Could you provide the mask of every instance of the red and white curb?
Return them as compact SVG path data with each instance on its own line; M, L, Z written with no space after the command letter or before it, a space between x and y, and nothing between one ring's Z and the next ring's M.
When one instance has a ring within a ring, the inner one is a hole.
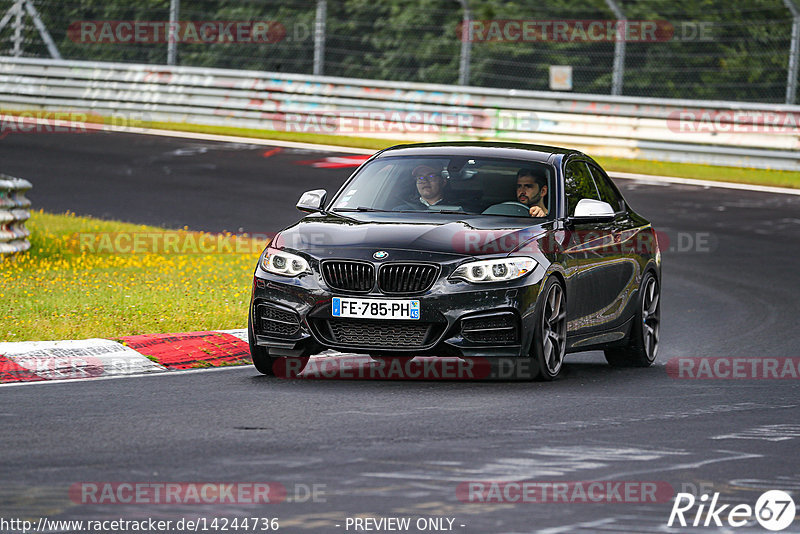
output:
M20 342L0 342L0 384L9 383L109 377L223 366L250 364L250 355L247 340L247 330L208 331L170 334L153 334L121 337L113 340L102 339Z

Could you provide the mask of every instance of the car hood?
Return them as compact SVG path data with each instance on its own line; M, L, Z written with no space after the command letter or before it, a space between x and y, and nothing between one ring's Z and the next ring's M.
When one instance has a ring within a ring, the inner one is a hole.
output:
M460 216L455 220L443 219L443 215L415 215L406 217L396 213L356 213L345 217L334 215L311 215L281 232L273 245L303 251L316 256L334 256L345 249L364 249L372 252L380 250L401 250L462 256L510 253L543 234L551 223L527 225L525 219L512 219L508 217L470 216Z

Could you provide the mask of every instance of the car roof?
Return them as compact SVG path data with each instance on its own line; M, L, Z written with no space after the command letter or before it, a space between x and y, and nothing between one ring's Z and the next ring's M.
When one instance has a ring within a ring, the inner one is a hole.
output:
M409 144L390 147L378 153L375 157L404 156L463 156L520 159L542 162L546 162L554 155L566 156L571 154L582 155L582 153L576 150L549 146L508 142L494 142L463 141L459 142L444 142Z

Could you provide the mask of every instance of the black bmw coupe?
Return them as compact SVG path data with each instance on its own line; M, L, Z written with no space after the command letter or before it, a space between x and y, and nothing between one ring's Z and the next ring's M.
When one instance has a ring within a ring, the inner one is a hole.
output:
M280 358L289 358L302 368L310 356L329 349L370 355L377 359L429 356L514 362L521 378L551 380L559 376L566 353L602 349L610 365L647 366L653 363L658 349L660 310L660 256L656 235L649 222L632 210L602 168L588 156L574 150L524 144L463 142L402 145L380 151L359 167L332 197L324 189L305 192L296 206L310 215L275 235L259 259L254 276L248 323L250 349L254 365L262 374L274 375Z

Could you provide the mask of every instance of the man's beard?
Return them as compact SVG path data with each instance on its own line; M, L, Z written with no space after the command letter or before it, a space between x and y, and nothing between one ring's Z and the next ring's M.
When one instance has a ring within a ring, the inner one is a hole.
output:
M522 195L518 195L518 202L519 202L528 206L534 206L538 204L542 198L541 190L536 196L532 197L525 195L527 198L526 202L520 199Z

